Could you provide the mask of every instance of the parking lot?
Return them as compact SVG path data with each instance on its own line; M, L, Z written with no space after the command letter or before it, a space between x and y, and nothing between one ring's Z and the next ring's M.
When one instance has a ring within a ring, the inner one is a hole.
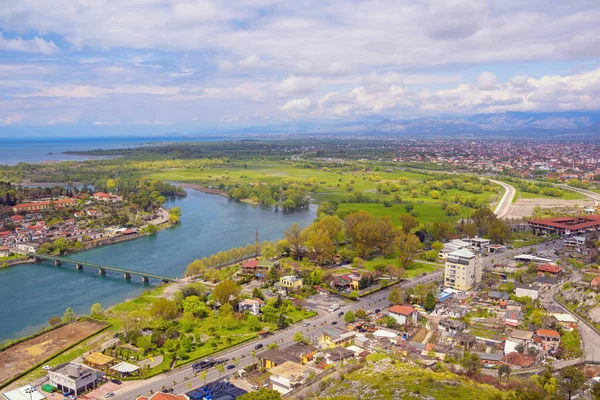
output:
M80 396L79 399L87 400L91 400L104 399L107 393L114 392L118 388L122 387L125 383L121 385L118 385L114 383L109 381L101 386L95 390L83 396Z

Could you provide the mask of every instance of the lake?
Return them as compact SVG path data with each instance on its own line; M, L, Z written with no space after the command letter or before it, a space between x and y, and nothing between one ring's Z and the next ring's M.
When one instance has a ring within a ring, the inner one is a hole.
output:
M71 258L102 264L172 276L183 276L186 267L191 261L220 251L254 242L257 228L262 241L283 238L283 233L292 223L297 222L304 227L312 223L316 213L316 205L309 209L290 212L268 210L190 189L186 189L188 196L184 198L169 200L166 207L180 206L182 211L181 225L161 231L155 236L146 237L73 254ZM67 307L73 307L78 314L88 314L92 304L99 303L105 308L140 295L148 286L141 283L141 278L133 276L130 281L124 280L121 274L107 272L107 276L98 276L98 270L89 268L77 272L71 263L58 267L45 262L40 264L27 264L0 270L0 328L0 341L34 333L54 315L61 316ZM160 282L150 280L150 286L156 286Z

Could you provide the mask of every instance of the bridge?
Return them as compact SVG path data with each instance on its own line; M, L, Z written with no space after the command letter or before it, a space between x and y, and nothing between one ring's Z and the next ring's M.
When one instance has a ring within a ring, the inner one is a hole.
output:
M115 267L93 263L84 261L80 261L67 258L43 254L29 253L28 255L38 261L45 260L53 261L56 266L60 266L63 263L70 263L75 264L77 270L82 270L84 266L98 269L98 275L105 275L107 271L112 271L124 274L123 275L124 279L131 279L132 274L133 275L142 277L142 282L147 283L150 278L161 280L163 283L174 282L179 278L175 278L146 272L131 270L124 268Z

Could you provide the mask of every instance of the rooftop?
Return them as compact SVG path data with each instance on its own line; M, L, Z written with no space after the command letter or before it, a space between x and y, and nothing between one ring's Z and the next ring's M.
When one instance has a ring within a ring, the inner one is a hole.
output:
M16 389L2 393L2 396L8 400L45 400L46 396L31 385L26 385Z
M407 316L411 315L415 310L412 306L408 305L396 305L389 308L388 311L392 313Z
M475 257L475 254L472 252L466 249L462 249L458 250L448 254L449 257L466 258L470 259Z
M536 332L537 335L543 337L549 337L560 338L560 334L556 331L551 329L538 329Z

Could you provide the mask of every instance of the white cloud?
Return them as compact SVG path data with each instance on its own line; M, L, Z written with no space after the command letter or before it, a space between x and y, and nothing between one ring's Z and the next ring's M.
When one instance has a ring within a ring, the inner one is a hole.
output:
M287 111L294 113L310 111L314 106L313 102L307 98L298 98L300 99L295 99L287 101L282 107L282 110Z
M0 125L12 125L17 124L23 121L23 116L19 114L15 114L13 115L9 115L4 117L0 117Z
M46 54L53 54L59 52L59 48L55 45L53 41L46 41L43 39L36 36L32 39L23 39L19 37L12 39L4 38L0 31L0 51L12 51L33 53Z
M477 79L478 85L481 90L490 90L495 88L497 82L496 77L493 73L489 72L482 72L482 73L478 75Z

